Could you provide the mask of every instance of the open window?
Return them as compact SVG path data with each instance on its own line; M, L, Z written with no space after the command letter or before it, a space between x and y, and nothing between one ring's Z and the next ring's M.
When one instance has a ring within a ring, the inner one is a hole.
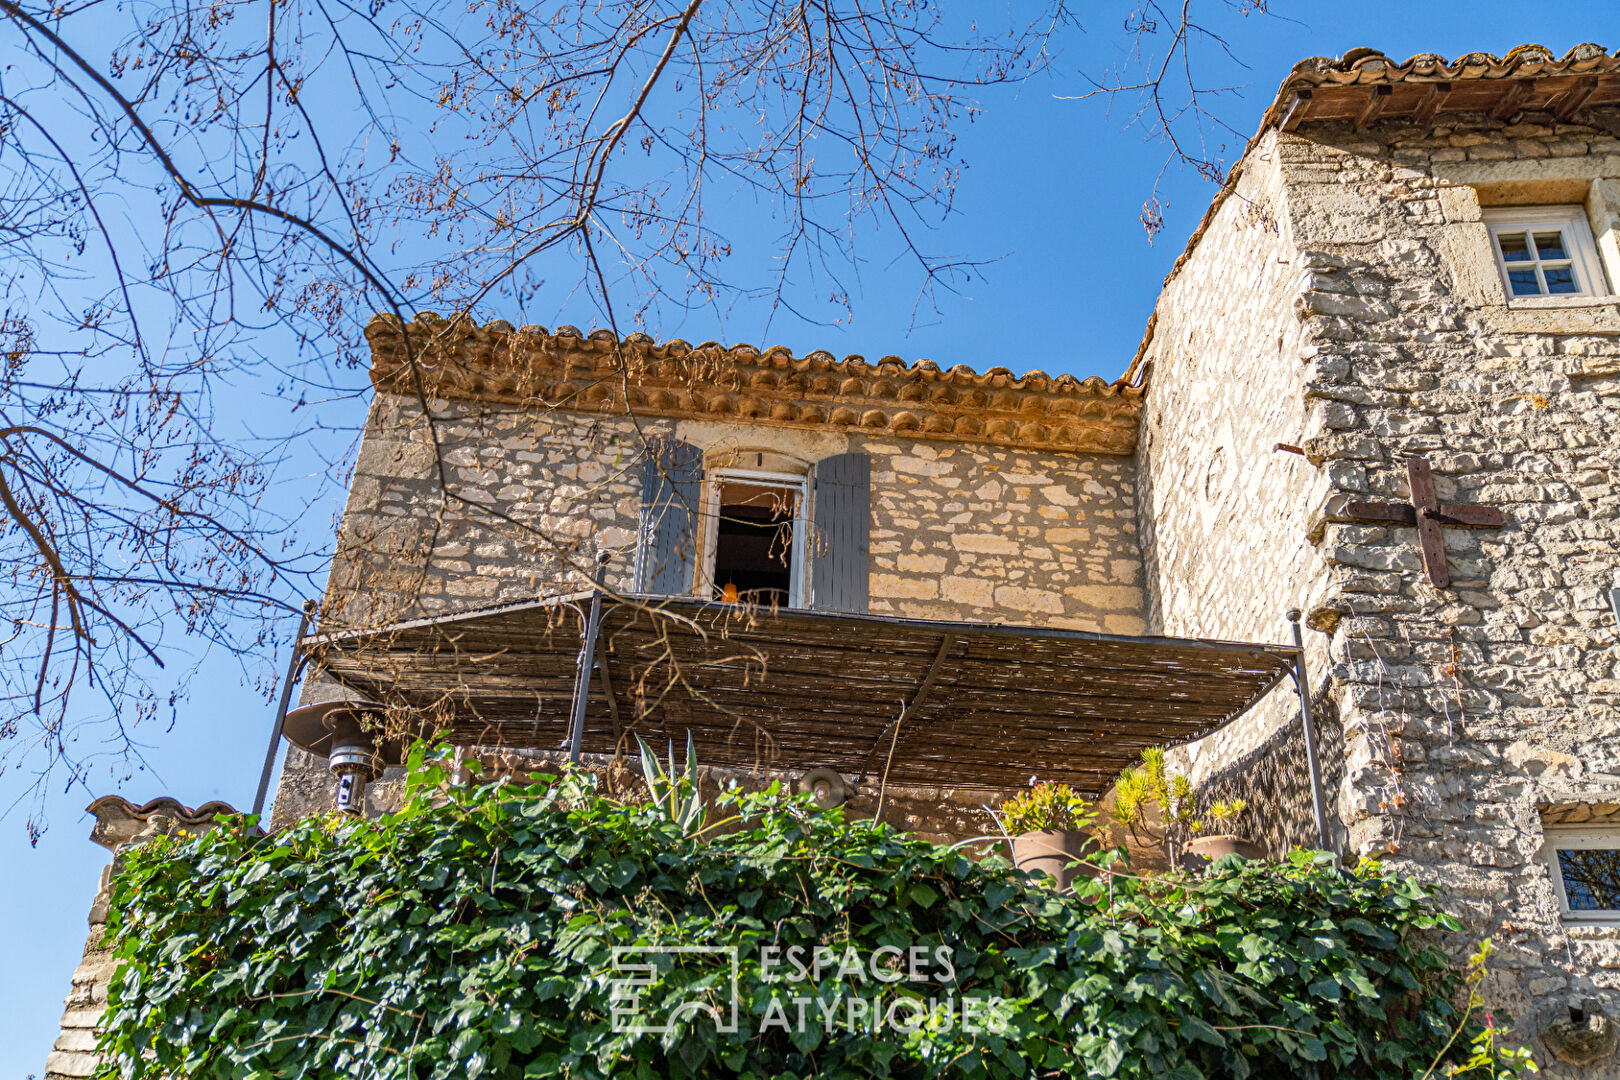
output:
M676 439L650 439L644 460L640 539L637 550L635 584L637 592L674 596L693 595L724 601L729 584L738 599L795 608L854 613L868 611L871 514L871 464L868 455L852 451L810 462L766 449L703 450Z
M805 511L806 494L804 477L723 469L713 475L709 492L708 537L705 545L704 590L712 599L749 602L788 607L803 607Z

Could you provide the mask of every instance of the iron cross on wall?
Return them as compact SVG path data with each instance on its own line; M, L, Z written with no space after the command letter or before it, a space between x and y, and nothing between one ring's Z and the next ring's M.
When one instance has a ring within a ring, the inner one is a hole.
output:
M1430 580L1437 588L1449 588L1450 580L1444 549L1442 526L1456 526L1478 528L1500 527L1503 523L1501 511L1486 506L1441 504L1437 502L1430 464L1423 458L1411 457L1407 462L1411 495L1410 504L1392 503L1348 502L1347 515L1355 521L1416 525L1423 560Z

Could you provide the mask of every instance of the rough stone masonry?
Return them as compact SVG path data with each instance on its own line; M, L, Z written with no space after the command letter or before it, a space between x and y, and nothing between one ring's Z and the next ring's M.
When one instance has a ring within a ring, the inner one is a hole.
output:
M873 613L1286 642L1288 608L1304 608L1335 844L1351 859L1372 853L1443 884L1472 936L1497 942L1487 996L1535 1046L1552 1075L1620 1076L1614 1057L1577 1067L1552 1053L1571 1027L1620 1016L1620 926L1565 923L1543 848L1547 823L1609 820L1620 805L1620 674L1605 587L1620 565L1614 474L1620 458L1620 307L1610 294L1508 302L1482 214L1491 205L1582 206L1611 281L1620 280L1620 112L1581 79L1615 79L1616 59L1585 46L1561 60L1523 49L1508 60L1418 58L1400 67L1369 51L1298 66L1169 280L1126 384L1146 392L1126 441L1108 417L1039 400L1031 424L1009 398L998 426L978 423L960 399L961 371L905 382L900 364L824 366L785 378L752 368L716 381L727 393L676 399L653 384L631 388L636 400L560 398L568 374L499 376L503 333L469 339L431 404L457 485L573 542L551 550L438 510L417 401L380 392L370 419L327 603L328 617L350 625L484 605L577 585L592 552L635 545L640 484L625 448L645 433L674 435L715 456L758 449L806 461L857 447L874 459L870 588ZM1296 707L1277 693L1239 722L1177 755L1209 794L1245 793L1272 849L1314 841ZM1441 501L1495 505L1506 517L1502 529L1445 532L1450 588L1428 584L1413 528L1348 521L1349 500L1403 501L1408 455L1432 462ZM280 813L323 800L327 783L317 764L294 759ZM563 402L541 414L510 405L528 394Z
M1620 564L1620 314L1611 283L1620 282L1620 109L1593 106L1615 60L1587 45L1559 61L1531 46L1508 59L1419 57L1399 66L1370 51L1299 66L1165 290L1137 364L1149 388L1137 467L1152 629L1253 639L1276 636L1283 607L1305 607L1320 704L1342 736L1335 809L1346 857L1374 854L1447 887L1449 905L1497 949L1486 991L1553 1076L1620 1077L1611 1031L1620 1014L1620 926L1562 917L1544 847L1548 825L1614 820L1620 805L1620 649L1606 594ZM1576 227L1590 226L1607 277L1586 296L1508 299L1484 219L1489 208L1577 206ZM1405 501L1409 455L1432 462L1441 501L1494 505L1506 516L1502 529L1444 531L1451 587L1436 590L1425 576L1413 527L1350 522L1349 500ZM1257 712L1185 753L1205 786L1242 782L1260 763L1296 760L1295 737L1278 713ZM1476 108L1448 113L1433 104L1467 92ZM1302 446L1304 457L1272 450L1277 442Z

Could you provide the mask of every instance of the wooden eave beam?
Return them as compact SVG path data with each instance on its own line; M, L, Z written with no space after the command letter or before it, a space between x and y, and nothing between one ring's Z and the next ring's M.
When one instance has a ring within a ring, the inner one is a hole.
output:
M1381 84L1371 88L1367 103L1363 108L1354 123L1355 130L1363 130L1375 122L1384 111L1392 97L1393 87L1387 84Z
M1295 92L1284 115L1280 125L1281 131L1291 131L1295 129L1309 109L1312 98L1312 90L1303 89Z
M1452 94L1452 85L1449 81L1430 84L1428 91L1413 111L1413 120L1420 125L1426 125L1432 122Z
M1521 110L1532 89L1531 80L1516 80L1507 91L1502 99L1490 112L1490 118L1494 121L1503 122Z
M1589 76L1581 79L1558 101L1554 109L1555 119L1560 122L1568 121L1578 109L1582 107L1597 89L1600 80L1595 76Z

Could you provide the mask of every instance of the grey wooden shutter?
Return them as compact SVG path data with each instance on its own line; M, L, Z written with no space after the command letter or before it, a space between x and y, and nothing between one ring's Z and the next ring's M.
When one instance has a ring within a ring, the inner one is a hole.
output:
M640 543L637 556L636 579L637 591L665 595L690 594L694 578L698 515L702 483L702 452L690 444L670 439L650 439L644 459Z
M867 454L850 453L823 459L814 468L814 527L810 533L811 606L817 610L866 614L868 610L870 509L870 460Z

